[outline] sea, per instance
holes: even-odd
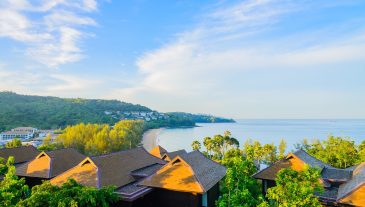
[[[144,136],[143,146],[148,150],[159,144],[169,151],[184,149],[188,151],[192,150],[191,145],[192,141],[196,140],[201,141],[208,136],[213,136],[217,134],[222,134],[227,130],[240,142],[241,146],[248,139],[260,141],[262,144],[271,143],[278,145],[281,139],[285,139],[287,143],[287,151],[291,151],[295,149],[294,145],[301,142],[305,138],[309,140],[317,139],[322,140],[326,139],[330,135],[350,138],[358,144],[365,140],[365,119],[243,119],[235,121],[237,123],[197,123],[198,127],[188,128],[168,128],[154,129],[147,132]]]

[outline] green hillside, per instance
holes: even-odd
[[[136,105],[115,100],[80,99],[75,99],[50,97],[19,95],[11,92],[0,92],[0,130],[8,130],[8,129],[20,126],[31,126],[45,129],[50,128],[57,128],[75,124],[82,122],[89,123],[107,123],[112,124],[119,120],[117,120],[109,115],[105,114],[105,111],[118,111],[123,112],[138,111],[149,112],[152,110],[140,105]]]
[[[236,120],[219,117],[214,116],[210,115],[200,114],[194,114],[182,112],[169,112],[168,115],[170,115],[182,118],[189,119],[197,123],[227,123],[236,122],[234,121]]]
[[[69,125],[74,125],[80,123],[104,123],[113,125],[120,120],[142,119],[146,121],[146,129],[150,128],[169,127],[187,127],[195,126],[196,122],[205,123],[232,122],[235,120],[215,117],[210,115],[198,115],[180,112],[166,113],[161,113],[150,109],[144,106],[123,102],[116,100],[86,99],[76,98],[77,99],[39,96],[20,95],[12,92],[0,92],[0,131],[2,131],[21,126],[29,126],[44,129],[52,129],[63,128]]]

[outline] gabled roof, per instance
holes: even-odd
[[[352,170],[346,169],[341,169],[330,167],[331,168],[325,167],[324,167],[321,173],[322,180],[323,178],[332,182],[345,182],[352,178]]]
[[[19,146],[21,147],[9,148],[4,148],[0,149],[0,157],[4,158],[6,162],[9,156],[13,156],[15,161],[14,164],[18,164],[26,162],[35,158],[39,153],[39,151],[33,146]]]
[[[166,152],[167,154],[167,150],[163,148],[159,145],[157,146],[150,151],[150,154],[154,155],[155,157],[162,158],[162,157]]]
[[[351,193],[355,191],[360,187],[365,185],[365,162],[363,162],[355,168],[352,174],[352,179],[345,183],[341,185],[340,186],[338,192],[337,200],[339,201],[344,198],[351,194]]]
[[[320,169],[321,170],[325,167],[329,168],[333,168],[331,166],[314,157],[310,155],[305,151],[300,149],[293,153],[291,153],[286,157],[289,158],[294,155],[307,164],[311,167],[315,167]]]
[[[162,159],[166,161],[170,161],[176,157],[177,156],[182,155],[187,153],[184,149],[183,150],[179,150],[171,152],[167,152],[163,154]]]
[[[277,174],[281,169],[290,167],[291,165],[291,164],[288,160],[284,158],[284,159],[278,161],[274,163],[268,167],[261,170],[254,174],[253,177],[257,179],[271,180],[275,180]]]
[[[209,190],[225,176],[226,171],[225,167],[205,157],[200,151],[194,151],[189,153],[180,155],[176,157],[163,167],[154,174],[141,181],[140,184],[144,186],[167,189],[176,191],[185,192],[204,193]]]
[[[140,147],[134,149],[121,151],[103,155],[91,157],[84,160],[81,163],[51,180],[51,182],[58,184],[66,182],[68,178],[72,178],[84,185],[91,185],[95,187],[112,186],[120,187],[136,181],[136,179],[130,173],[134,171],[149,166],[156,164],[165,164],[166,162],[149,154],[144,148]],[[94,169],[89,168],[84,171],[83,166],[90,166],[86,163],[91,163]],[[97,182],[95,185],[95,179]]]
[[[281,169],[291,167],[292,165],[290,161],[289,160],[293,158],[297,158],[299,159],[311,167],[315,167],[320,169],[321,171],[325,168],[327,168],[326,175],[329,176],[330,174],[334,174],[338,172],[339,171],[331,170],[328,169],[336,169],[329,165],[324,163],[321,161],[310,155],[306,152],[303,150],[297,150],[297,151],[293,153],[289,153],[287,157],[274,163],[268,167],[260,171],[253,175],[254,178],[260,179],[271,180],[275,180],[276,176],[276,175]]]
[[[141,177],[139,178],[146,177],[147,177],[153,174],[159,170],[163,165],[161,164],[156,163],[156,164],[151,165],[143,168],[132,171],[130,174],[135,177]]]
[[[28,162],[18,166],[15,173],[19,176],[44,178],[47,179],[52,178],[60,174],[73,167],[87,157],[76,150],[71,148],[66,148],[64,149],[60,149],[52,151],[45,152],[41,152],[36,158]]]

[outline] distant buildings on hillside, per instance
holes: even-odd
[[[47,135],[51,135],[52,139],[53,138],[55,137],[54,130],[40,130],[36,128],[30,127],[19,127],[12,129],[9,131],[1,132],[0,135],[0,144],[4,144],[16,138],[20,139],[23,142],[31,143],[29,141],[33,139],[34,139],[39,142],[40,141],[46,137]]]
[[[0,135],[0,140],[3,141],[11,140],[15,138],[18,138],[22,140],[27,140],[33,138],[35,133],[37,130],[36,128],[28,127],[17,127],[19,128],[15,128],[10,131],[2,132]]]
[[[155,111],[147,112],[138,112],[140,111],[130,112],[112,111],[104,111],[104,115],[108,115],[115,119],[124,120],[142,120],[146,121],[161,120],[167,119],[170,117],[166,114]]]

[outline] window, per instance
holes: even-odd
[[[202,205],[203,207],[207,207],[207,193],[204,193],[202,196]]]

